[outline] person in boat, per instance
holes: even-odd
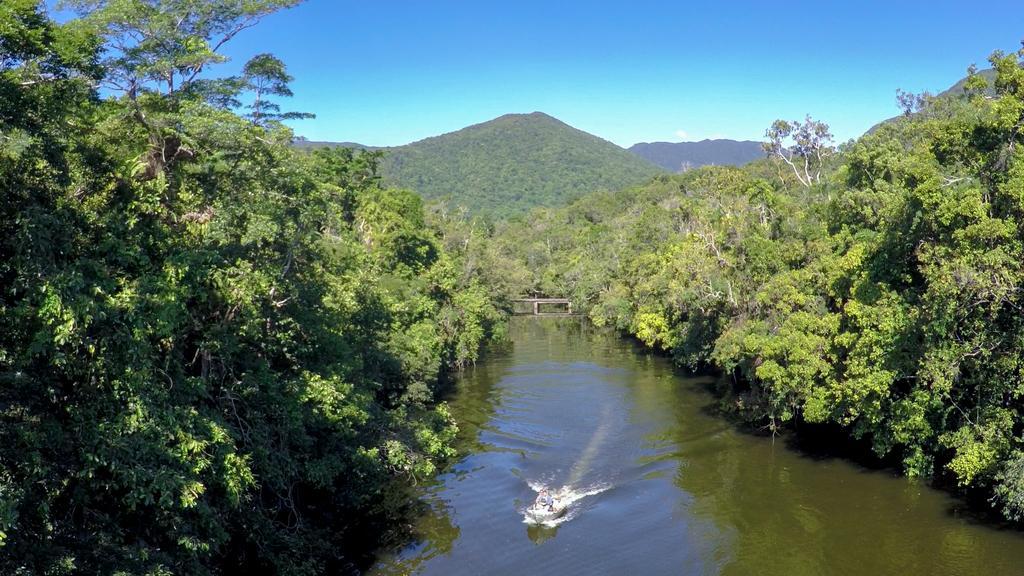
[[[554,507],[554,500],[548,491],[549,490],[544,489],[539,493],[537,501],[538,505],[542,507],[546,507],[549,511],[553,511]]]

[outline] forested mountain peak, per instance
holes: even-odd
[[[546,113],[536,111],[529,113],[511,113],[448,133],[430,137],[401,146],[380,148],[351,144],[297,140],[294,145],[301,148],[334,147],[351,147],[383,151],[381,172],[385,182],[414,190],[428,200],[445,200],[476,213],[487,213],[498,216],[522,213],[536,207],[563,205],[584,194],[598,190],[613,190],[642,183],[662,171],[659,167],[602,138],[578,129]]]
[[[554,117],[542,112],[535,111],[528,113],[508,113],[486,121],[470,125],[460,129],[421,139],[406,145],[388,148],[390,150],[398,150],[414,146],[438,142],[443,143],[452,138],[488,138],[494,136],[495,131],[506,130],[525,131],[568,130],[600,140],[599,138],[577,129]]]
[[[533,112],[525,114],[509,114],[455,131],[386,150],[381,168],[385,181],[414,190],[429,200],[448,199],[475,212],[487,212],[499,215],[521,213],[535,207],[561,205],[593,190],[611,190],[641,183],[662,171],[658,167],[603,139],[573,127],[545,113]]]
[[[563,126],[572,127],[564,122],[550,115],[540,111],[525,113],[507,113],[491,120],[467,127],[466,129],[490,124],[524,122],[544,122]]]

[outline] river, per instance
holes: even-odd
[[[491,353],[461,378],[449,403],[460,426],[461,460],[424,489],[430,509],[417,527],[418,539],[403,550],[380,557],[370,574],[528,574],[887,575],[1024,575],[1024,535],[973,520],[957,498],[886,470],[867,469],[842,458],[814,455],[790,448],[783,440],[747,434],[716,414],[707,379],[684,377],[666,359],[645,352],[633,343],[574,320],[514,318],[509,345]],[[570,486],[576,499],[557,526],[525,524],[523,511],[541,486]]]

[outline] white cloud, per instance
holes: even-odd
[[[675,131],[675,135],[680,139],[682,140],[686,140],[689,136],[689,134],[684,130],[680,129]]]

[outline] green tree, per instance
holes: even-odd
[[[263,125],[274,121],[315,118],[314,114],[295,112],[281,112],[279,105],[266,99],[270,96],[289,97],[294,96],[288,85],[293,79],[287,72],[285,65],[282,61],[270,54],[259,54],[248,61],[243,68],[241,82],[242,89],[251,92],[253,96],[253,102],[246,107],[249,111],[247,117],[251,119],[254,124]]]
[[[239,33],[256,25],[265,16],[281,9],[298,5],[302,0],[249,0],[242,2],[231,0],[64,0],[63,5],[74,9],[84,16],[83,23],[107,40],[108,53],[103,62],[106,73],[105,80],[109,85],[133,97],[146,90],[154,90],[166,95],[188,91],[203,71],[211,65],[226,61],[220,50]]]

